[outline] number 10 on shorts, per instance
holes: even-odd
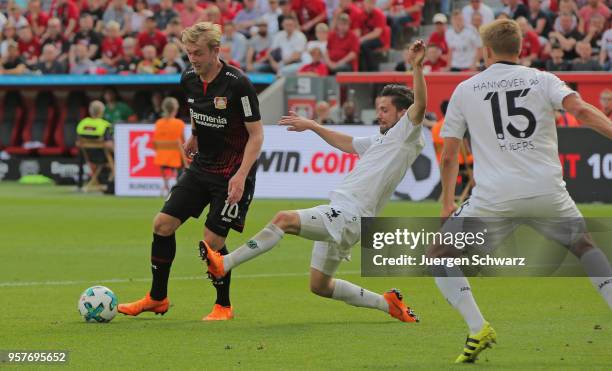
[[[239,212],[239,207],[237,203],[231,205],[226,201],[224,206],[221,212],[221,216],[223,217],[227,217],[231,219],[233,219],[237,217]]]

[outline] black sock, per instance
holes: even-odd
[[[215,288],[217,292],[217,298],[215,303],[225,307],[231,306],[229,293],[230,287],[231,275],[231,271],[228,271],[225,276],[219,279],[213,279],[212,283]],[[225,245],[224,247],[218,252],[222,255],[230,254]]]
[[[154,234],[151,252],[151,268],[153,279],[150,295],[153,300],[163,300],[167,295],[168,280],[173,259],[175,258],[176,246],[175,235],[165,236]]]

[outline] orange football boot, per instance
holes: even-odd
[[[208,267],[207,272],[215,278],[220,279],[226,275],[223,264],[224,256],[210,248],[210,246],[204,241],[200,241],[199,245],[201,258],[206,261]]]
[[[391,289],[386,292],[383,296],[387,302],[389,307],[389,314],[393,317],[403,322],[419,322],[419,318],[403,301],[403,297],[398,289]]]
[[[217,321],[230,320],[234,318],[232,307],[225,307],[218,304],[215,304],[211,312],[206,316],[201,319],[204,321]]]
[[[148,292],[144,298],[131,303],[123,304],[119,304],[118,308],[118,312],[123,314],[132,316],[136,316],[143,312],[153,312],[157,315],[159,314],[164,315],[168,311],[169,305],[169,301],[167,297],[160,301],[153,300]]]

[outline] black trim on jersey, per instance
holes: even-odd
[[[249,136],[246,126],[246,122],[255,122],[261,120],[257,95],[254,87],[246,75],[240,70],[221,60],[222,66],[219,72],[212,81],[205,84],[195,72],[192,67],[184,71],[181,77],[181,87],[186,96],[190,117],[194,123],[197,136],[199,152],[195,157],[191,167],[194,171],[220,175],[227,179],[234,175],[241,165],[245,149]],[[250,171],[254,172],[255,165]]]
[[[518,65],[517,63],[508,61],[498,61],[493,64],[496,64],[500,63],[498,64],[513,65]]]

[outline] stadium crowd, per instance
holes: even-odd
[[[58,74],[175,74],[184,70],[188,62],[178,43],[182,29],[200,21],[209,21],[221,24],[223,28],[221,55],[228,62],[250,72],[268,72],[283,75],[299,74],[324,76],[341,71],[378,71],[382,62],[396,62],[390,49],[400,49],[411,37],[418,36],[428,40],[427,71],[455,71],[478,70],[482,65],[481,43],[477,31],[478,27],[500,17],[513,18],[519,22],[525,38],[521,57],[523,64],[553,71],[612,71],[612,38],[610,0],[506,0],[495,3],[503,6],[493,9],[482,1],[472,0],[461,8],[461,2],[412,0],[247,0],[241,2],[230,0],[201,1],[195,0],[0,0],[0,40],[1,74]],[[411,70],[403,60],[394,67],[399,71]]]

